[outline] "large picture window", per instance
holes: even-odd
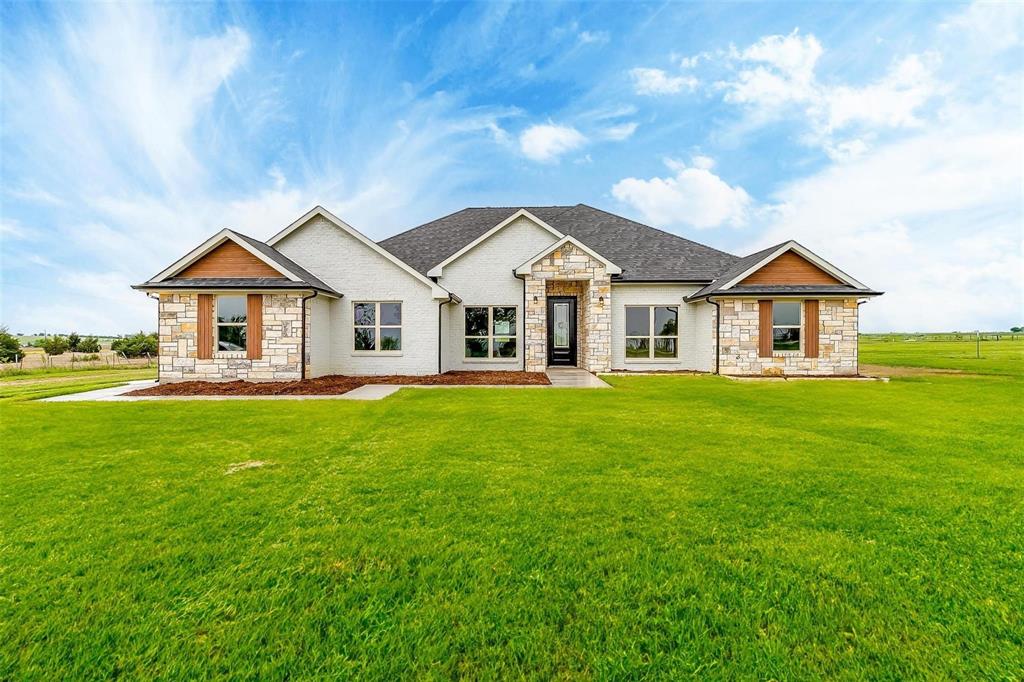
[[[772,331],[773,351],[798,351],[800,347],[801,313],[801,303],[797,301],[781,301],[775,300],[772,305],[773,326]]]
[[[465,357],[471,359],[507,359],[516,357],[517,308],[512,306],[466,306],[465,311]]]
[[[222,351],[246,351],[247,316],[247,298],[243,295],[217,295],[216,300],[216,326],[217,350]]]
[[[397,352],[402,350],[402,304],[398,302],[356,302],[353,308],[354,318],[354,350],[360,352]]]
[[[647,359],[651,360],[672,359],[678,357],[678,306],[626,306],[626,324],[625,355],[627,359]]]

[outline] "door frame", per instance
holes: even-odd
[[[578,358],[577,354],[578,348],[578,301],[576,296],[568,295],[564,296],[547,296],[546,314],[547,366],[578,366]],[[569,317],[570,331],[568,355],[568,360],[556,360],[554,349],[554,331],[552,323],[554,303],[570,303]]]

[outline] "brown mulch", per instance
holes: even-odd
[[[366,384],[466,385],[549,385],[550,381],[544,372],[500,371],[452,371],[443,374],[419,376],[406,375],[370,376],[352,376],[334,375],[298,381],[280,382],[257,382],[239,381],[221,382],[189,381],[163,384],[126,393],[131,396],[237,395],[334,395],[346,393]]]

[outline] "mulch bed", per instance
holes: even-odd
[[[189,381],[163,384],[130,392],[124,395],[133,396],[246,395],[334,395],[346,393],[366,384],[466,385],[549,385],[550,381],[544,372],[502,371],[452,371],[438,375],[415,376],[409,375],[367,376],[350,376],[334,375],[298,381],[282,382],[257,382],[239,381],[221,382]]]

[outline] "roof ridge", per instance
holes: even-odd
[[[689,243],[697,245],[725,255],[733,257],[738,259],[742,257],[736,255],[694,240],[669,232],[665,230],[636,221],[627,217],[612,213],[609,211],[583,203],[579,203],[576,207],[581,206],[604,214],[612,217],[621,219],[626,221]]]

